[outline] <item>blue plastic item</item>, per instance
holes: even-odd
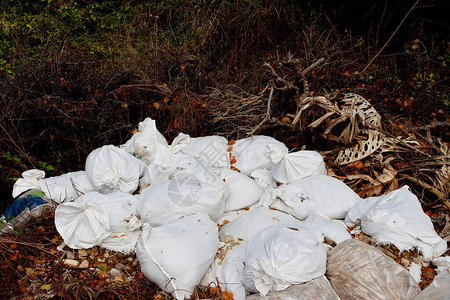
[[[8,221],[20,215],[28,207],[30,211],[40,205],[47,204],[49,203],[43,199],[44,194],[39,191],[34,191],[27,195],[16,200],[5,210],[3,214],[7,222]]]

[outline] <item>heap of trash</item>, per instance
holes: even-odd
[[[19,197],[4,213],[1,232],[7,232],[55,205],[55,226],[65,242],[60,248],[85,249],[97,246],[127,254],[135,252],[146,278],[177,299],[189,298],[197,285],[220,285],[223,291],[232,293],[234,299],[261,299],[265,296],[277,295],[285,299],[424,299],[433,296],[444,299],[450,289],[450,257],[441,257],[447,250],[447,243],[435,232],[431,220],[423,211],[417,197],[405,186],[384,196],[361,199],[353,190],[337,179],[329,176],[322,156],[314,151],[291,152],[283,143],[271,137],[258,135],[234,141],[219,136],[191,137],[181,132],[170,144],[158,130],[154,120],[148,118],[139,124],[139,130],[124,144],[119,146],[107,145],[92,151],[87,158],[84,171],[73,172],[45,179],[45,171],[28,169],[13,186],[13,197]],[[380,244],[393,244],[401,251],[416,249],[422,256],[408,270],[374,247],[352,238],[354,232],[363,232]],[[419,286],[421,267],[431,263],[437,265],[439,274],[431,285],[422,292]]]

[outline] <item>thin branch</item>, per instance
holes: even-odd
[[[251,136],[261,128],[264,123],[270,119],[270,112],[271,104],[274,88],[272,87],[270,91],[267,107],[266,114],[262,121],[249,133],[246,135],[251,135]]]
[[[381,53],[386,47],[395,35],[411,12],[416,6],[419,2],[421,0],[417,0],[407,13],[403,19],[395,30],[392,34],[388,40],[384,45],[375,55],[369,62],[363,70],[362,73],[366,71],[368,68],[373,62]]]

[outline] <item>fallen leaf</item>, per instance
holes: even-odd
[[[159,109],[161,105],[159,104],[161,103],[155,102],[154,101],[153,106],[157,109]]]
[[[100,264],[96,266],[98,267],[98,268],[103,271],[106,271],[107,267],[105,264]]]
[[[51,288],[51,284],[45,284],[41,286],[40,289],[43,290],[50,290]]]
[[[11,250],[12,249],[16,249],[17,247],[17,245],[18,244],[14,243],[10,245]]]

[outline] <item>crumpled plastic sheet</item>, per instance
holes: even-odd
[[[271,292],[265,296],[255,295],[251,295],[245,298],[247,300],[338,300],[340,299],[328,280],[325,276],[321,276],[303,284],[294,285],[281,292]]]
[[[412,299],[419,294],[420,288],[408,271],[402,266],[374,247],[357,240],[345,240],[328,253],[328,258],[326,275],[334,289],[341,299]]]

